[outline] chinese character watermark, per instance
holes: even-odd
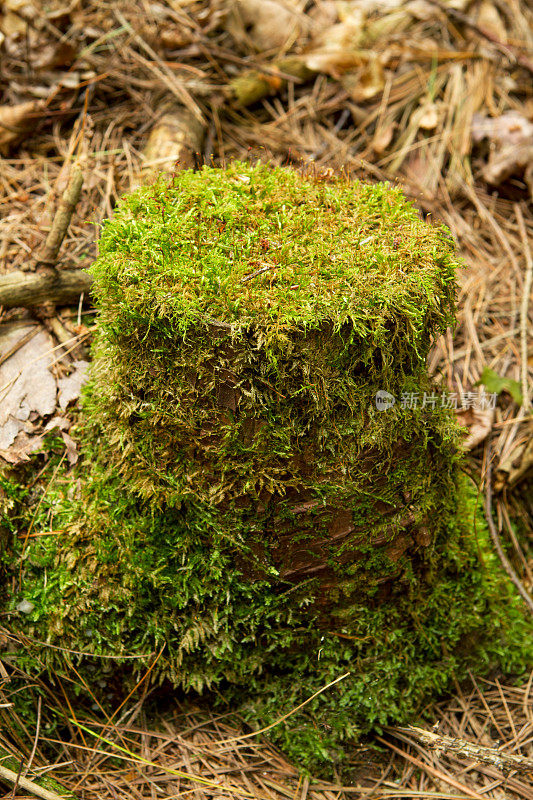
[[[412,391],[408,392],[402,392],[399,399],[387,391],[379,390],[375,396],[375,405],[378,411],[387,411],[396,404],[403,409],[429,409],[468,410],[466,409],[482,410],[495,409],[498,393],[487,393],[483,388],[479,391],[471,391],[455,393],[443,393],[439,394],[433,393]]]

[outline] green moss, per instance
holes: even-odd
[[[242,704],[247,717],[260,726],[272,721],[348,670],[351,676],[272,731],[272,736],[306,765],[334,756],[338,743],[389,722],[406,722],[431,697],[468,672],[499,663],[517,671],[528,656],[517,600],[489,556],[479,565],[479,547],[487,548],[483,525],[474,532],[475,502],[461,475],[456,426],[445,409],[395,407],[379,412],[373,403],[376,390],[432,392],[424,360],[433,337],[453,321],[455,260],[447,231],[424,224],[397,189],[301,176],[289,170],[236,164],[227,169],[185,172],[125,198],[104,228],[95,275],[101,315],[92,376],[81,418],[84,462],[77,475],[41,505],[36,530],[52,522],[62,535],[32,538],[24,553],[22,594],[35,608],[19,623],[27,635],[55,646],[40,648],[38,658],[59,675],[69,667],[59,646],[84,653],[77,666],[95,681],[122,664],[126,681],[136,680],[158,650],[164,649],[150,675],[190,690],[214,688]],[[35,664],[35,652],[20,653],[20,663]]]

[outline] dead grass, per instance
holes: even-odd
[[[84,189],[61,253],[61,266],[87,266],[95,256],[96,223],[112,213],[115,200],[139,180],[147,136],[168,109],[177,114],[182,106],[203,124],[205,137],[197,160],[223,162],[238,156],[345,170],[361,178],[398,181],[424,213],[449,225],[464,259],[457,329],[438,340],[429,365],[451,392],[472,392],[485,366],[525,386],[532,373],[531,323],[533,305],[523,300],[533,232],[531,156],[519,162],[515,140],[474,141],[475,114],[490,120],[514,113],[526,124],[533,116],[532,75],[533,13],[525,0],[464,3],[459,17],[442,2],[418,3],[419,13],[408,15],[403,6],[370,4],[358,31],[355,17],[341,19],[336,41],[323,34],[335,21],[335,11],[328,2],[294,3],[294,25],[280,41],[279,25],[272,30],[229,24],[223,0],[149,3],[145,0],[112,3],[91,0],[81,3],[48,3],[46,16],[38,5],[3,3],[0,123],[0,272],[33,268],[74,162],[84,170]],[[220,743],[246,733],[236,716],[213,718],[208,705],[182,704],[168,696],[166,711],[151,719],[142,689],[110,723],[87,703],[70,711],[62,742],[47,742],[45,727],[16,740],[9,728],[9,707],[1,708],[4,746],[27,759],[35,745],[33,775],[48,767],[81,798],[234,797],[335,800],[346,797],[401,798],[533,798],[530,775],[502,775],[495,767],[428,750],[403,733],[388,730],[381,741],[353,750],[351,768],[354,782],[348,787],[309,780],[262,738]],[[496,475],[494,508],[498,530],[513,566],[527,591],[533,591],[531,479],[524,475],[511,487],[507,477],[519,467],[533,432],[532,417],[503,394],[494,415],[482,420],[464,415],[465,422],[482,436],[471,455],[472,474],[482,483],[486,466],[488,433]],[[456,695],[428,712],[442,733],[532,757],[533,751],[532,682],[518,686],[494,679],[457,690]],[[248,109],[231,102],[231,79],[252,68],[265,73],[272,93]],[[306,82],[277,71],[276,58],[287,52],[305,60],[311,50],[323,66]],[[498,156],[506,163],[496,186],[486,182]],[[42,715],[66,704],[59,690],[45,702]],[[28,316],[25,311],[3,313],[2,322]],[[76,310],[54,317],[68,326]],[[46,321],[56,343],[59,328]],[[4,683],[4,696],[9,700],[12,684]],[[57,752],[57,765],[50,764],[50,752]]]

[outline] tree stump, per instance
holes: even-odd
[[[453,323],[456,259],[448,231],[424,223],[397,187],[352,183],[345,178],[235,162],[225,170],[185,171],[126,197],[103,228],[98,259],[93,271],[100,313],[92,380],[82,413],[85,460],[80,498],[56,500],[54,525],[68,531],[63,537],[37,537],[28,544],[22,592],[36,607],[23,621],[31,636],[86,654],[111,655],[133,680],[164,645],[150,678],[192,689],[215,687],[244,704],[243,712],[258,725],[268,724],[344,673],[351,675],[271,731],[290,754],[309,765],[335,754],[338,743],[388,721],[411,722],[423,701],[472,669],[496,662],[523,663],[522,621],[514,595],[490,556],[478,562],[487,534],[476,514],[475,494],[462,474],[456,423],[426,374],[425,359],[433,338]],[[65,667],[60,650],[43,648],[39,659],[57,671]],[[80,663],[94,678],[113,663],[85,655]]]

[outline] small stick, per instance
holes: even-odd
[[[265,266],[250,274],[242,278],[240,282],[244,283],[264,273],[273,269],[273,266]]]
[[[44,269],[39,272],[33,273],[14,271],[0,276],[0,306],[6,309],[18,307],[35,307],[49,301],[58,304],[66,304],[77,301],[82,293],[89,294],[93,281],[93,276],[84,269],[67,269],[63,270],[49,269]]]
[[[41,254],[38,259],[40,264],[55,266],[60,248],[67,231],[75,208],[79,200],[83,183],[83,175],[80,169],[75,169],[72,174],[67,187],[63,195],[53,219],[52,225],[47,237]]]
[[[519,204],[515,204],[515,212],[522,241],[526,263],[526,270],[521,300],[520,319],[521,363],[521,378],[523,402],[523,409],[525,413],[530,409],[530,400],[528,374],[528,320],[529,302],[533,278],[533,260],[523,216],[521,208]]]
[[[384,739],[380,736],[376,736],[377,740],[416,766],[426,771],[433,776],[455,788],[474,800],[486,800],[485,796],[471,789],[458,781],[419,759],[413,756]],[[390,731],[392,732],[394,736],[394,731]]]
[[[65,800],[65,797],[73,797],[73,795],[61,795],[53,791],[49,790],[26,778],[18,775],[12,770],[0,765],[0,778],[21,788],[44,800]]]
[[[42,705],[42,696],[39,694],[37,712],[36,726],[36,730],[33,744],[32,748],[27,764],[24,769],[22,773],[22,777],[26,777],[30,769],[34,759],[37,749],[40,732],[41,719]]]
[[[490,437],[487,443],[487,454],[486,452],[487,465],[485,475],[485,515],[492,542],[502,565],[508,576],[519,592],[529,609],[533,614],[533,599],[526,590],[507,558],[503,550],[498,532],[492,517],[492,488],[491,484],[492,472],[490,445]]]
[[[484,746],[458,738],[423,729],[411,725],[394,729],[412,735],[416,740],[432,749],[445,753],[449,751],[461,756],[474,759],[479,762],[491,765],[505,772],[509,772],[513,770],[520,772],[528,772],[533,771],[533,759],[502,751],[498,749]]]

